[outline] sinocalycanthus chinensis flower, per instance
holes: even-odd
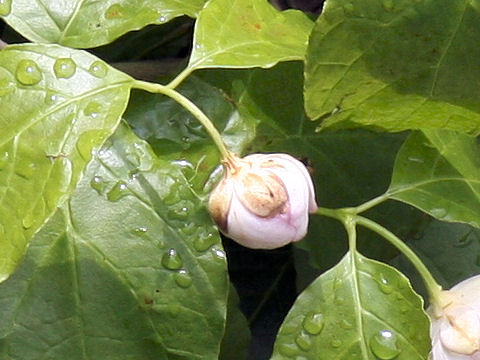
[[[432,360],[480,360],[480,275],[477,275],[461,282],[448,291],[441,292],[441,305],[435,304],[429,308],[429,313],[431,318]]]
[[[315,212],[317,208],[312,180],[305,166],[298,160],[287,154],[254,154],[241,158],[234,156],[224,163],[225,173],[223,178],[210,195],[209,204],[210,213],[223,233],[242,245],[252,248],[273,249],[301,239],[306,235],[308,225],[309,213]]]

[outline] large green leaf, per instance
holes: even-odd
[[[182,15],[195,17],[203,6],[206,0],[150,0],[143,1],[123,0],[90,1],[78,0],[63,1],[51,0],[3,0],[0,4],[0,14],[8,24],[31,41],[46,43],[57,43],[71,47],[84,48],[93,47],[108,43],[125,33],[133,30],[137,30],[149,24],[160,24]]]
[[[386,194],[391,198],[408,203],[443,221],[451,221],[464,222],[476,227],[480,227],[480,151],[478,143],[474,137],[446,130],[429,130],[421,132],[412,133],[403,146],[397,157],[390,187]]]
[[[378,128],[394,131],[407,129],[444,128],[479,134],[480,124],[480,88],[475,80],[480,77],[480,49],[477,45],[480,34],[480,14],[477,1],[461,0],[427,0],[421,1],[401,0],[395,1],[329,0],[312,33],[306,60],[306,108],[310,117],[324,119],[322,126],[348,127],[355,126]]]
[[[0,281],[8,277],[23,256],[30,239],[55,210],[60,202],[72,192],[86,163],[90,160],[92,150],[101,145],[116,127],[125,108],[129,97],[131,78],[107,65],[90,54],[53,45],[25,45],[8,47],[0,52],[0,129],[0,211],[2,215],[0,221]]]
[[[356,252],[350,252],[335,267],[322,275],[300,295],[284,322],[278,334],[272,360],[279,360],[299,358],[317,360],[323,359],[368,360],[387,359],[406,360],[425,360],[428,354],[430,345],[429,335],[429,321],[423,310],[423,300],[413,292],[407,278],[390,266],[366,258]]]
[[[65,204],[33,241],[25,260],[17,272],[0,286],[0,353],[5,360],[58,359],[81,359],[90,358],[118,360],[129,359],[217,359],[224,326],[227,294],[226,261],[219,238],[202,203],[192,191],[178,166],[157,158],[146,144],[122,125],[113,137],[94,157],[70,202]]]
[[[280,61],[295,60],[303,60],[305,53],[308,39],[313,23],[304,13],[296,10],[291,10],[280,12],[265,0],[210,0],[198,16],[194,36],[194,44],[188,66],[190,70],[202,68],[217,67],[235,67],[239,68],[252,67],[271,67]]]

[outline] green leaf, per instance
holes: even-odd
[[[430,347],[428,318],[423,310],[423,300],[413,292],[407,278],[393,268],[385,264],[368,259],[356,252],[349,252],[336,266],[321,276],[300,295],[285,320],[278,334],[272,360],[280,360],[299,357],[306,359],[385,360],[391,359],[402,360],[426,359]]]
[[[204,5],[206,0],[148,0],[139,2],[131,0],[86,1],[80,0],[61,1],[53,0],[4,0],[0,8],[0,14],[8,24],[31,41],[46,43],[56,43],[71,47],[82,48],[90,48],[108,43],[129,31],[140,29],[149,24],[161,24],[181,15],[195,17]]]
[[[72,198],[34,239],[25,260],[17,272],[0,286],[0,352],[2,359],[14,360],[49,359],[79,359],[92,358],[112,360],[143,359],[217,359],[224,327],[228,286],[225,255],[208,214],[177,166],[156,158],[149,147],[123,125],[97,154],[89,165]]]
[[[476,227],[480,227],[480,150],[475,138],[470,136],[446,130],[430,130],[412,133],[403,146],[397,157],[390,187],[386,194],[391,198],[408,203],[443,221],[464,222]]]
[[[329,0],[312,33],[306,58],[306,69],[305,98],[307,113],[314,119],[323,119],[322,127],[367,127],[392,131],[409,129],[442,128],[477,134],[480,130],[480,89],[475,81],[480,75],[480,49],[477,44],[480,33],[480,15],[478,3],[465,0],[431,0],[419,1],[401,0],[397,1]]]
[[[2,215],[0,222],[0,282],[8,277],[14,270],[21,259],[32,236],[54,212],[59,204],[70,195],[80,177],[84,167],[91,157],[91,151],[100,146],[115,129],[126,106],[129,97],[131,78],[109,66],[88,53],[52,45],[29,45],[10,46],[0,52],[0,105],[1,109],[0,122],[0,209]]]
[[[210,0],[198,16],[194,36],[194,44],[188,67],[190,71],[201,68],[220,67],[235,67],[239,68],[254,67],[271,67],[280,61],[295,60],[304,60],[307,42],[313,23],[304,13],[296,10],[291,10],[280,12],[265,0]]]
[[[138,136],[148,141],[152,146],[157,155],[170,160],[182,166],[185,176],[190,180],[196,191],[203,192],[207,181],[206,191],[208,192],[215,179],[207,182],[212,171],[220,164],[220,158],[218,150],[198,120],[170,98],[156,94],[134,91],[132,95],[132,99],[124,116]],[[231,151],[241,153],[254,136],[256,120],[242,116],[233,102],[225,94],[221,89],[205,80],[193,75],[186,80],[177,90],[187,97],[193,100],[213,122]]]

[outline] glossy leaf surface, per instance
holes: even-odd
[[[226,258],[208,215],[199,198],[193,193],[178,166],[156,158],[147,144],[140,140],[123,125],[93,159],[72,198],[34,239],[24,262],[16,273],[0,286],[0,352],[2,359],[29,360],[35,358],[70,359],[100,358],[105,359],[217,359],[225,320],[225,310],[228,287],[226,276]]]
[[[409,137],[397,156],[391,184],[387,193],[390,197],[413,205],[441,220],[448,221],[464,222],[476,227],[480,227],[480,151],[479,146],[475,138],[447,130],[431,130],[414,133]]]
[[[302,12],[295,10],[280,12],[265,0],[211,0],[201,12],[197,20],[194,36],[194,44],[188,67],[192,69],[215,67],[235,67],[239,68],[252,67],[270,67],[281,61],[304,59],[308,37],[313,25],[312,21]]]
[[[108,43],[129,31],[137,30],[149,24],[161,24],[181,15],[196,16],[204,4],[206,0],[149,0],[140,2],[129,0],[88,1],[80,0],[64,1],[50,0],[6,0],[1,3],[10,4],[9,8],[2,12],[0,7],[0,14],[8,24],[27,38],[32,41],[44,43],[56,43],[71,47],[84,48],[93,47]]]
[[[425,360],[429,351],[429,342],[428,333],[429,323],[426,315],[422,309],[422,299],[413,292],[407,279],[392,267],[366,258],[359,254],[350,252],[333,268],[322,275],[300,295],[284,322],[278,334],[272,360],[303,358],[307,359],[384,360],[390,359],[403,360]]]
[[[480,36],[480,15],[477,2],[464,0],[451,0],[399,1],[329,0],[312,33],[306,59],[306,109],[310,117],[324,120],[321,127],[368,127],[390,131],[399,131],[407,129],[444,128],[477,134],[480,130],[480,106],[477,100],[480,95],[480,88],[475,80],[480,76],[480,49],[477,45],[477,40]]]
[[[2,109],[0,116],[0,209],[2,215],[0,222],[0,280],[7,278],[21,259],[32,236],[54,212],[61,201],[70,195],[79,179],[84,167],[91,157],[92,150],[100,146],[116,127],[125,108],[129,97],[131,78],[109,66],[88,53],[52,45],[21,45],[8,47],[0,52],[0,105]]]

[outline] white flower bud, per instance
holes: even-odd
[[[439,306],[430,306],[429,313],[431,318],[432,360],[480,360],[480,274],[461,282],[448,291],[443,291],[440,298],[442,304]]]
[[[271,249],[280,247],[303,238],[307,232],[309,212],[314,212],[317,208],[312,180],[305,166],[299,161],[287,154],[254,154],[241,158],[233,157],[231,161],[225,163],[225,176],[210,195],[209,206],[210,213],[223,233],[242,245],[251,248]]]

